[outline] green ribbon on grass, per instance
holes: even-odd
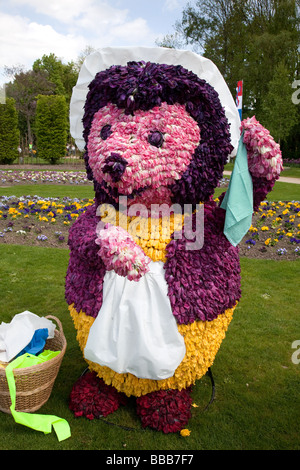
[[[51,359],[60,353],[60,351],[53,351],[45,350],[44,352],[37,356],[26,353],[18,357],[6,367],[6,376],[10,394],[12,404],[11,404],[10,408],[12,415],[17,423],[24,425],[38,431],[44,432],[46,434],[51,433],[53,427],[59,441],[65,440],[71,436],[70,428],[68,422],[65,420],[56,416],[50,415],[35,414],[15,411],[16,401],[16,387],[14,378],[13,369],[29,367],[39,364]]]

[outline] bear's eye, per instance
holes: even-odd
[[[164,139],[163,135],[160,131],[154,130],[156,131],[151,131],[151,132],[148,137],[148,142],[152,145],[158,148],[159,148],[163,145]]]
[[[111,125],[109,124],[103,126],[100,132],[100,137],[103,139],[101,140],[106,140],[112,133],[111,129]]]

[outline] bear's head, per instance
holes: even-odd
[[[124,65],[110,67],[97,73],[94,79],[90,82],[85,104],[83,120],[85,147],[85,159],[88,178],[93,181],[98,204],[107,203],[117,206],[120,196],[126,196],[129,203],[144,203],[147,207],[155,203],[196,204],[210,200],[222,176],[224,165],[233,149],[231,143],[230,126],[217,92],[210,84],[182,66],[140,61],[132,61]]]

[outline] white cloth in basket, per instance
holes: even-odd
[[[1,322],[0,327],[0,361],[6,363],[10,361],[29,344],[36,330],[44,328],[48,328],[48,337],[49,339],[54,337],[54,332],[56,325],[50,320],[44,317],[40,317],[28,311],[21,312],[23,313],[15,315],[10,323]]]
[[[177,324],[172,312],[168,294],[168,289],[164,275],[163,262],[151,262],[149,266],[150,270],[137,282],[128,280],[112,271],[107,272],[104,277],[103,298],[103,304],[96,319],[91,327],[83,356],[88,360],[110,368],[119,373],[130,373],[139,378],[161,380],[172,376],[184,357],[186,352],[184,340],[178,330]]]

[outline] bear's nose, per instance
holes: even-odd
[[[128,163],[120,154],[116,153],[111,153],[111,155],[105,159],[105,163],[102,169],[103,174],[104,173],[109,173],[114,183],[115,182],[119,182],[125,170]]]

